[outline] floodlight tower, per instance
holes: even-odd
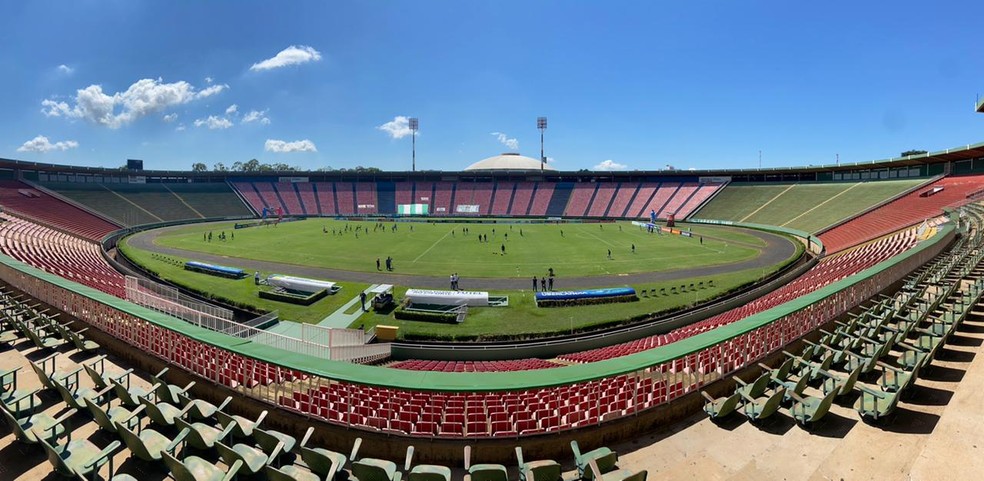
[[[411,132],[412,138],[412,171],[416,172],[415,171],[415,140],[416,134],[419,129],[419,119],[415,117],[409,118],[409,128]]]
[[[541,159],[541,173],[544,169],[544,166],[546,161],[546,157],[544,155],[544,132],[547,127],[547,117],[537,117],[537,127],[540,132],[541,150],[540,161]]]

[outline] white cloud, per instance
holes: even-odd
[[[207,84],[212,84],[214,80],[212,77],[205,77],[204,81],[205,80]]]
[[[184,124],[180,124],[179,126],[175,128],[175,131],[184,131],[186,130],[186,126]]]
[[[232,104],[225,110],[226,115],[229,115],[237,113],[238,109],[238,105],[236,104]]]
[[[593,170],[600,171],[607,171],[624,170],[628,168],[628,166],[624,164],[621,164],[609,159],[601,162],[593,167]]]
[[[409,127],[409,118],[405,116],[395,116],[393,120],[378,126],[377,129],[385,132],[393,139],[399,139],[411,135],[412,133]]]
[[[121,127],[149,114],[172,107],[217,94],[228,88],[228,85],[214,85],[197,92],[192,85],[184,81],[164,84],[161,78],[157,79],[141,79],[133,84],[124,92],[117,92],[111,95],[104,93],[100,85],[91,85],[83,89],[79,89],[74,100],[75,105],[48,99],[42,101],[42,111],[46,116],[78,118],[114,129]]]
[[[61,73],[67,75],[71,75],[74,71],[74,69],[64,64],[60,64],[55,68]]]
[[[260,111],[254,110],[249,111],[251,112],[246,113],[243,117],[241,121],[242,124],[248,123],[257,122],[263,125],[268,125],[271,123],[270,119],[266,116],[267,110]]]
[[[267,139],[265,143],[264,149],[269,152],[287,153],[298,152],[317,152],[315,144],[309,140],[300,140],[291,142],[287,142],[282,140]]]
[[[207,126],[210,129],[227,129],[233,125],[231,121],[227,119],[222,117],[218,117],[213,115],[205,119],[196,119],[193,124],[197,127]]]
[[[162,116],[163,121],[167,123],[170,123],[174,121],[178,118],[178,114],[174,113],[173,113]]]
[[[26,142],[16,150],[19,152],[31,152],[46,153],[50,151],[63,151],[76,148],[79,146],[78,142],[72,140],[62,141],[51,143],[48,138],[42,135],[38,135],[33,139]]]
[[[260,71],[273,69],[292,65],[296,65],[321,60],[321,53],[309,46],[295,46],[293,45],[283,50],[273,57],[254,64],[250,67],[250,71]]]
[[[517,138],[509,138],[507,134],[499,132],[492,132],[491,135],[496,136],[498,141],[504,145],[511,150],[515,151],[519,149],[519,144]]]

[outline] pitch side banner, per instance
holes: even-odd
[[[419,289],[408,289],[405,295],[412,303],[429,304],[447,306],[457,306],[466,305],[472,307],[483,307],[489,305],[488,292],[470,291],[433,290]]]

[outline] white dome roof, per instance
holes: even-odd
[[[504,153],[499,155],[487,158],[477,162],[467,167],[465,171],[480,170],[541,170],[541,164],[538,160],[515,153]],[[542,169],[553,171],[557,170],[545,164]]]

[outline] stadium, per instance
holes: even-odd
[[[984,378],[984,152],[980,89],[984,66],[978,61],[983,4],[726,2],[259,2],[9,2],[1,8],[0,143],[0,481],[75,479],[118,481],[643,481],[660,479],[961,480],[980,477]]]
[[[272,479],[327,479],[344,471],[359,479],[448,479],[453,471],[491,479],[632,478],[681,475],[683,466],[652,457],[690,435],[717,450],[732,442],[777,442],[813,451],[853,449],[884,439],[926,438],[927,416],[942,424],[940,407],[974,395],[959,380],[980,341],[981,239],[984,143],[939,152],[866,163],[744,171],[567,172],[542,169],[537,161],[510,155],[492,157],[458,172],[288,173],[214,173],[86,168],[9,160],[0,161],[3,304],[3,409],[10,430],[0,451],[5,463],[23,446],[41,443],[57,461],[5,469],[129,477],[155,466],[177,479],[204,479],[193,463],[210,463],[209,473],[259,473]],[[106,434],[70,443],[57,440],[63,430]],[[541,290],[529,276],[546,276],[556,268],[557,289]],[[467,290],[449,289],[447,273],[461,270]],[[178,443],[203,454],[180,461],[172,455]],[[814,469],[828,457],[807,453],[803,461]],[[955,434],[933,434],[932,442],[951,443]],[[770,456],[790,455],[776,446]]]

